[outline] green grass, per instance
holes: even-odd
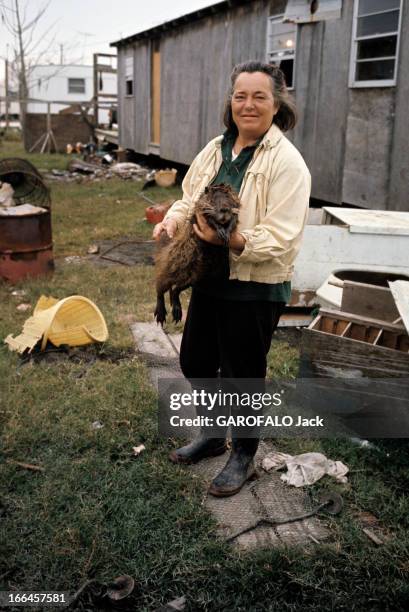
[[[189,610],[267,611],[318,610],[404,610],[409,606],[408,457],[406,445],[378,442],[378,450],[357,448],[346,441],[279,440],[278,449],[292,453],[316,450],[347,463],[351,470],[348,486],[336,486],[345,499],[345,511],[329,522],[334,542],[307,550],[270,550],[244,554],[230,548],[216,537],[214,522],[202,505],[203,484],[166,460],[171,442],[158,437],[156,423],[156,397],[148,382],[147,369],[134,353],[128,319],[151,320],[154,298],[152,267],[95,267],[88,263],[68,264],[62,259],[68,255],[84,255],[89,244],[100,239],[128,236],[148,238],[152,228],[143,221],[145,203],[136,196],[137,183],[114,180],[108,182],[52,185],[54,242],[57,262],[55,275],[18,284],[28,294],[18,298],[11,296],[12,287],[0,283],[0,338],[19,332],[27,314],[15,311],[19,301],[34,304],[42,293],[60,298],[77,292],[95,301],[105,316],[111,336],[104,346],[59,357],[52,354],[37,362],[22,360],[2,345],[0,349],[0,385],[2,449],[0,468],[0,590],[76,590],[88,577],[104,581],[126,572],[137,579],[138,610],[153,610],[159,603],[186,594]],[[269,375],[294,377],[297,367],[298,351],[283,342],[274,342],[269,357]],[[389,540],[378,548],[363,534],[358,517],[363,510],[375,514]],[[44,473],[30,472],[7,462],[11,459],[44,466]],[[57,156],[31,157],[39,167],[56,167]],[[309,489],[313,496],[335,484],[325,479]],[[3,143],[1,155],[22,153],[14,143]],[[131,458],[131,449],[142,442],[147,448],[138,458]],[[158,200],[168,197],[168,191],[151,190],[150,196]],[[91,423],[100,420],[104,428],[94,430]]]

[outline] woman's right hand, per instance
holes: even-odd
[[[177,228],[177,222],[173,219],[167,219],[155,225],[153,232],[153,239],[158,241],[162,232],[166,232],[169,238],[173,238],[176,232]]]

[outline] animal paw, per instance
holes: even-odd
[[[172,310],[172,315],[174,322],[178,323],[179,322],[181,321],[182,317],[182,309],[180,304],[175,304],[177,305],[173,305]]]
[[[167,313],[166,308],[160,305],[157,305],[154,312],[154,319],[155,317],[157,323],[163,325],[165,322]]]

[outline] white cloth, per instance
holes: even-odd
[[[324,454],[315,452],[305,453],[294,456],[279,452],[271,452],[262,460],[262,466],[265,471],[278,470],[287,467],[287,472],[281,475],[281,480],[292,486],[299,487],[312,484],[320,479],[326,474],[335,478],[338,482],[345,483],[348,481],[346,475],[350,469],[340,461],[334,461],[327,458]]]

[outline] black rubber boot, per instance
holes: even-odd
[[[258,478],[253,459],[258,447],[259,441],[257,438],[248,438],[242,439],[236,438],[232,440],[232,451],[229,460],[223,469],[212,482],[208,492],[212,495],[219,497],[225,497],[234,495],[240,491],[246,481]]]
[[[173,463],[184,464],[190,464],[195,463],[204,458],[217,456],[223,454],[227,449],[225,438],[207,438],[203,432],[189,444],[174,451],[169,454],[169,458]]]

